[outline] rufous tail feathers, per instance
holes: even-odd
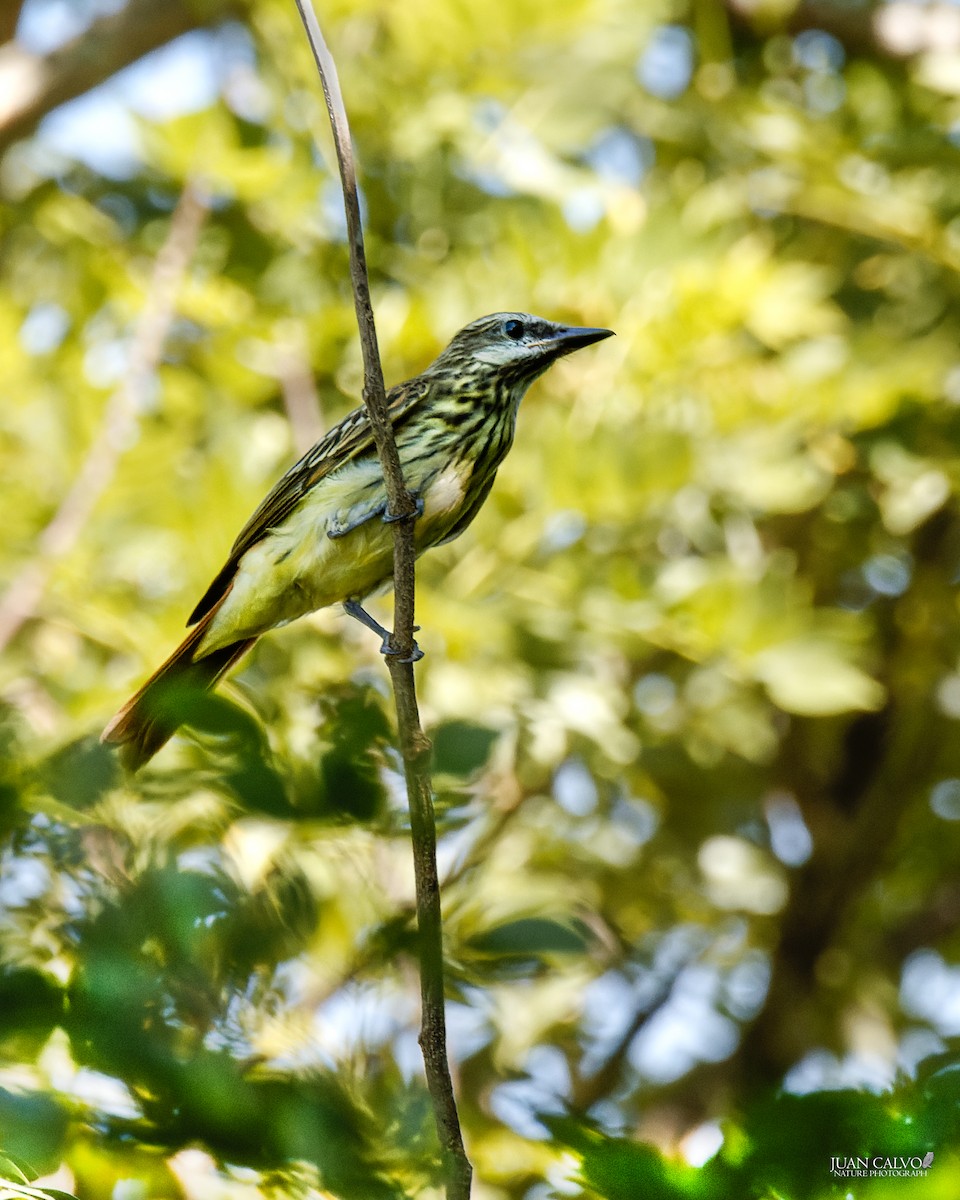
[[[116,714],[101,734],[101,742],[119,744],[122,764],[130,771],[136,771],[158,752],[182,723],[182,701],[185,693],[211,689],[239,658],[251,648],[257,638],[243,639],[195,659],[195,654],[217,610],[214,608],[203,617],[174,652]]]

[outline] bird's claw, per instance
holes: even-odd
[[[391,645],[392,634],[388,631],[384,631],[381,647],[381,653],[385,656],[396,656],[400,652]],[[424,653],[420,648],[415,639],[412,644],[412,650],[410,655],[398,658],[399,663],[415,663],[424,657]],[[412,631],[414,633],[419,632],[421,628],[419,625],[414,625]]]
[[[353,520],[342,523],[335,517],[328,522],[327,535],[330,540],[338,540],[357,529],[379,515],[384,523],[390,524],[407,520],[415,520],[422,516],[424,511],[424,502],[421,496],[414,496],[414,512],[400,515],[391,514],[386,504],[372,511],[368,511]]]
[[[397,658],[398,663],[411,664],[416,662],[424,657],[424,653],[415,640],[413,641],[411,654]],[[392,657],[400,654],[399,650],[393,647],[389,642],[393,634],[387,633],[382,642],[380,650],[383,655]],[[420,627],[415,625],[414,632],[418,631]]]
[[[413,496],[414,502],[414,510],[412,513],[398,514],[393,514],[385,507],[382,514],[382,522],[390,524],[406,520],[415,520],[421,517],[424,511],[424,500],[420,495]]]
[[[328,522],[327,535],[330,540],[337,540],[344,537],[370,520],[378,514],[378,510],[371,513],[367,513],[354,520],[347,523],[342,523],[335,517]]]
[[[342,602],[346,613],[362,623],[366,627],[381,636],[381,653],[387,656],[395,656],[400,652],[391,645],[393,634],[383,626],[363,608],[359,601],[351,599]],[[403,663],[414,663],[425,655],[414,640],[411,654],[398,660]],[[421,627],[415,624],[412,629],[412,633],[418,632]]]

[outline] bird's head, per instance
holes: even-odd
[[[525,313],[501,312],[479,318],[461,329],[434,363],[434,367],[442,370],[453,368],[495,377],[510,384],[528,385],[560,357],[613,335],[613,331],[601,328],[567,326]]]

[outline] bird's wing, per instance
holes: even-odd
[[[366,408],[361,406],[351,412],[322,438],[280,479],[241,530],[232,547],[227,561],[212,582],[189,617],[187,624],[194,625],[220,599],[230,585],[241,559],[246,552],[284,522],[310,490],[335,469],[372,450],[374,442]],[[394,430],[403,424],[426,393],[426,384],[421,380],[413,380],[391,389],[387,396],[388,410]]]

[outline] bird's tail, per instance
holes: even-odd
[[[196,653],[215,613],[215,608],[202,618],[173,653],[115,715],[101,734],[100,742],[118,744],[121,748],[121,759],[127,770],[136,771],[158,752],[182,723],[184,700],[189,693],[211,689],[240,657],[250,649],[257,638],[243,639],[197,658]]]

